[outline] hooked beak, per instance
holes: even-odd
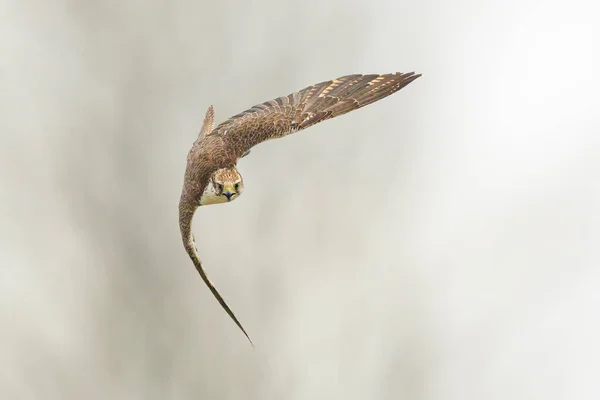
[[[224,196],[226,196],[228,202],[232,200],[231,199],[235,193],[229,188],[226,188],[223,193]]]

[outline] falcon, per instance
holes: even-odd
[[[192,229],[192,219],[197,208],[201,206],[231,202],[239,197],[244,189],[243,179],[236,166],[238,160],[246,156],[255,145],[271,139],[281,138],[324,121],[347,113],[382,99],[398,91],[422,75],[413,73],[397,73],[386,74],[349,75],[316,84],[285,96],[256,105],[232,117],[214,128],[214,110],[212,105],[208,108],[200,131],[187,156],[187,163],[179,206],[179,224],[182,238],[185,249],[203,280],[219,303],[251,343],[251,339],[233,312],[207,276],[199,257]]]

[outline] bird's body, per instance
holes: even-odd
[[[286,96],[262,103],[232,117],[214,128],[214,112],[212,106],[207,111],[202,128],[188,155],[183,187],[179,207],[179,224],[185,248],[201,276],[215,297],[233,320],[249,339],[247,333],[206,275],[199,258],[191,228],[191,223],[195,210],[200,206],[229,202],[239,197],[243,190],[243,180],[236,167],[238,160],[247,155],[252,147],[267,140],[283,137],[294,132],[307,128],[319,122],[339,116],[384,98],[401,89],[421,75],[411,73],[396,73],[381,75],[350,75],[317,84]]]

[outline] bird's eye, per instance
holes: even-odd
[[[238,192],[239,190],[239,183],[236,183],[234,186],[235,191]]]
[[[215,183],[216,187],[218,192],[222,192],[223,190],[223,185],[219,183]]]

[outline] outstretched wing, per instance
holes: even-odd
[[[186,196],[185,197],[185,191],[179,206],[179,224],[185,248],[189,256],[201,277],[219,303],[226,312],[247,338],[252,346],[254,347],[252,341],[244,328],[226,302],[208,277],[202,265],[197,251],[194,237],[191,230],[191,224],[197,206],[192,204]]]
[[[421,75],[411,72],[403,73],[360,75],[349,75],[310,86],[295,93],[256,105],[251,108],[232,117],[215,128],[209,135],[218,135],[222,137],[229,152],[239,158],[244,155],[254,146],[264,141],[282,137],[294,132],[307,128],[319,122],[339,116],[377,101],[400,90]]]

